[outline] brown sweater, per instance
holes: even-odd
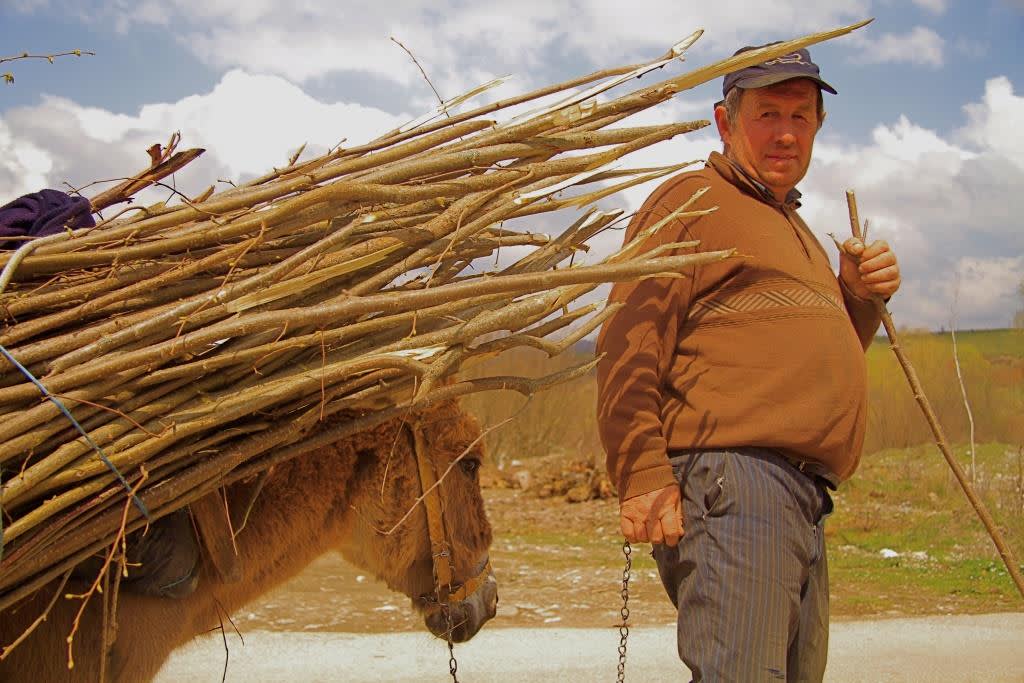
[[[718,211],[702,217],[678,219],[665,226],[644,245],[644,251],[669,242],[700,240],[699,251],[735,248],[740,257],[690,269],[680,278],[653,278],[615,285],[608,300],[626,304],[604,324],[598,339],[598,353],[606,354],[598,366],[598,423],[610,474],[623,500],[674,484],[668,450],[756,447],[775,448],[794,458],[822,463],[842,481],[851,476],[859,462],[866,420],[866,366],[863,354],[880,324],[873,304],[851,294],[835,276],[824,249],[796,212],[796,201],[780,204],[721,155],[713,152],[704,170],[682,174],[664,183],[649,197],[628,228],[626,240],[664,217],[705,186],[711,189],[692,208],[718,207]]]

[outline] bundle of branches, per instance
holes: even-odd
[[[698,32],[654,62],[605,71],[455,115],[451,101],[428,117],[358,147],[335,150],[227,190],[114,217],[91,228],[40,238],[0,257],[4,328],[0,334],[0,449],[3,555],[0,561],[0,610],[133,529],[189,503],[209,491],[418,406],[465,393],[500,388],[529,392],[588,371],[592,362],[537,380],[503,376],[454,382],[451,375],[466,363],[522,344],[557,353],[596,328],[611,309],[573,303],[600,283],[677,272],[690,265],[725,258],[730,252],[680,254],[679,244],[641,254],[639,243],[671,219],[691,212],[692,201],[595,266],[573,266],[572,255],[621,214],[589,208],[556,237],[505,228],[503,221],[594,203],[623,188],[673,172],[681,167],[623,170],[610,166],[624,155],[707,125],[707,121],[620,128],[613,124],[727,72],[848,32],[859,25],[772,45],[598,104],[598,94],[680,57]],[[498,123],[488,114],[560,93],[574,93],[550,106]],[[482,269],[481,259],[511,247],[534,247],[511,264]]]

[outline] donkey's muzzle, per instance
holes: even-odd
[[[442,603],[427,613],[425,620],[428,629],[436,636],[443,639],[449,639],[453,642],[465,642],[472,638],[486,622],[495,616],[498,602],[497,583],[492,571],[486,577],[475,591],[460,601]]]

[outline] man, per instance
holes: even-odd
[[[652,193],[629,227],[626,241],[690,199],[699,188],[711,188],[693,208],[719,207],[708,216],[675,219],[647,241],[645,251],[669,243],[700,239],[700,251],[737,248],[737,258],[689,269],[682,278],[654,278],[614,286],[609,300],[626,304],[605,324],[598,341],[599,425],[611,475],[619,490],[622,532],[630,542],[652,542],[664,586],[678,609],[678,649],[696,681],[821,680],[825,668],[828,628],[828,588],[822,524],[832,505],[828,492],[853,473],[859,461],[866,419],[866,370],[864,354],[880,323],[871,296],[891,296],[901,284],[896,258],[884,241],[866,246],[853,239],[846,241],[837,279],[825,251],[797,213],[800,194],[795,188],[809,166],[814,139],[825,118],[821,90],[834,94],[805,49],[726,75],[715,117],[725,154],[712,153],[704,170],[678,175]]]

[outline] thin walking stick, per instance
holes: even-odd
[[[879,313],[890,342],[890,346],[897,358],[907,378],[915,399],[919,405],[933,433],[935,441],[964,492],[989,534],[1020,593],[1024,598],[1024,578],[1021,574],[1018,562],[1011,549],[1005,542],[999,530],[984,504],[977,495],[947,443],[943,430],[920,383],[913,367],[899,344],[895,326],[885,304],[879,296],[873,294],[872,299]],[[855,196],[852,190],[846,191],[851,228],[855,238],[862,239],[862,234]]]

